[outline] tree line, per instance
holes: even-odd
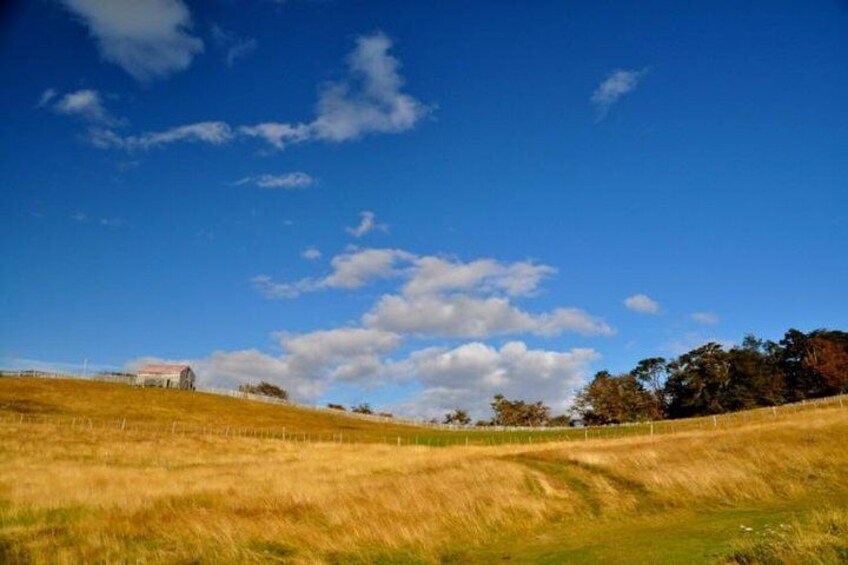
[[[604,425],[702,416],[794,402],[848,392],[848,332],[817,330],[806,333],[790,328],[779,342],[763,340],[751,335],[746,336],[740,345],[727,348],[718,343],[710,342],[672,359],[654,357],[640,360],[631,371],[615,375],[605,370],[599,371],[589,383],[577,392],[570,414],[551,416],[549,407],[541,401],[533,403],[505,399],[502,394],[495,396],[491,405],[494,416],[490,420],[478,421],[476,425],[523,426]],[[471,422],[466,411],[457,409],[445,415],[443,423],[467,425]]]
[[[779,342],[763,340],[751,335],[746,336],[740,345],[727,348],[718,343],[710,342],[672,359],[657,357],[642,359],[630,372],[615,374],[603,370],[596,373],[591,381],[577,392],[570,413],[553,416],[549,407],[542,401],[509,400],[502,394],[495,395],[491,403],[492,419],[475,421],[476,426],[558,427],[578,424],[602,425],[703,416],[794,402],[848,392],[848,332],[817,329],[806,333],[790,328]],[[258,385],[242,384],[239,391],[287,400],[288,392],[275,385],[262,381]],[[440,423],[465,426],[473,422],[466,410],[458,408],[444,415]],[[362,403],[350,408],[351,413],[375,414],[368,403]],[[344,411],[344,405],[330,403],[327,408]],[[378,416],[393,417],[389,412],[377,412]]]

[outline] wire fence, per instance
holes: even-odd
[[[206,389],[201,392],[266,403],[283,405],[373,421],[403,425],[400,431],[385,433],[376,428],[372,430],[355,430],[309,431],[276,426],[255,427],[231,425],[210,425],[176,420],[164,421],[149,421],[78,416],[59,416],[0,410],[0,424],[13,426],[44,425],[82,431],[108,430],[139,434],[165,434],[175,436],[213,436],[229,438],[246,438],[269,439],[298,443],[377,443],[401,446],[417,445],[434,447],[527,444],[562,441],[581,441],[635,437],[646,437],[699,431],[726,430],[752,424],[778,421],[800,413],[824,409],[847,409],[848,395],[806,400],[796,403],[680,420],[666,420],[609,426],[540,428],[454,426],[344,412],[327,408],[299,405],[268,397],[223,389]],[[75,377],[62,373],[5,372],[1,376],[66,379]]]

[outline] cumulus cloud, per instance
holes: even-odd
[[[564,352],[528,348],[522,341],[512,341],[498,348],[479,342],[468,343],[452,349],[442,348],[430,348],[414,352],[405,360],[397,364],[394,370],[414,376],[424,386],[422,391],[394,409],[421,417],[437,417],[456,407],[468,409],[476,417],[486,416],[490,411],[488,405],[494,395],[500,393],[510,398],[518,398],[530,401],[543,400],[556,411],[566,410],[572,400],[574,391],[581,386],[587,376],[589,365],[601,357],[594,349],[577,348]]]
[[[269,381],[285,388],[297,402],[314,402],[337,383],[369,386],[415,380],[421,384],[423,390],[397,408],[406,415],[432,417],[458,406],[466,408],[480,418],[487,412],[487,405],[494,394],[502,393],[512,398],[543,399],[556,410],[564,410],[587,375],[589,365],[600,357],[594,349],[576,348],[565,352],[531,348],[521,341],[509,342],[498,348],[479,342],[468,343],[452,348],[434,347],[413,351],[404,358],[394,361],[386,357],[401,346],[401,337],[391,332],[360,328],[340,328],[301,334],[282,334],[278,337],[284,353],[275,356],[253,349],[233,351],[218,351],[205,358],[172,360],[192,364],[201,387],[235,387],[246,382]],[[131,368],[147,362],[164,361],[157,358],[142,358],[128,363]]]
[[[331,261],[332,272],[324,277],[316,278],[305,278],[292,282],[276,282],[267,275],[261,275],[252,279],[254,286],[269,298],[294,298],[304,293],[330,288],[341,289],[353,289],[361,287],[373,281],[401,275],[398,265],[413,258],[413,254],[397,249],[353,249],[334,257]]]
[[[312,402],[333,383],[339,381],[354,381],[363,383],[380,375],[384,367],[380,357],[398,348],[401,341],[400,336],[377,330],[358,328],[340,328],[301,334],[279,334],[279,340],[284,354],[276,356],[253,349],[233,351],[217,351],[207,357],[195,359],[182,359],[177,361],[191,364],[198,376],[200,387],[225,387],[232,388],[244,383],[263,380],[277,384],[287,389],[294,399],[303,402]],[[136,367],[144,363],[163,360],[154,358],[145,358],[132,361],[127,366]]]
[[[529,333],[542,336],[555,336],[567,331],[588,335],[612,335],[615,331],[602,320],[576,308],[558,308],[537,314],[526,311],[512,303],[513,298],[534,294],[542,280],[556,271],[552,267],[525,261],[506,264],[490,259],[483,259],[467,262],[435,256],[420,256],[398,249],[352,249],[331,259],[332,272],[322,277],[308,277],[290,282],[277,282],[265,274],[252,278],[253,286],[268,298],[294,298],[305,293],[328,289],[357,289],[377,280],[398,279],[405,281],[398,294],[385,294],[362,318],[362,323],[367,327],[423,337],[448,337],[481,338],[497,335]]]
[[[196,55],[204,50],[203,42],[191,34],[191,15],[185,4],[180,0],[61,0],[66,7],[85,24],[94,40],[103,59],[118,66],[138,80],[143,81],[164,77],[172,73],[186,69]]]
[[[292,189],[305,188],[316,184],[316,180],[308,174],[301,172],[291,172],[293,173],[275,174],[264,174],[256,176],[245,177],[235,182],[234,185],[252,184],[261,188],[273,188]]]
[[[617,70],[610,73],[602,83],[597,88],[592,95],[591,102],[595,105],[599,120],[604,118],[612,106],[619,101],[622,97],[631,92],[637,87],[647,73],[647,69],[640,70]]]
[[[333,272],[323,279],[323,285],[330,288],[358,288],[374,280],[389,278],[400,275],[401,271],[398,268],[399,263],[410,260],[414,257],[411,253],[398,249],[355,249],[334,257],[331,261]]]
[[[485,292],[502,291],[511,296],[533,295],[541,281],[556,272],[553,267],[522,261],[506,265],[491,259],[482,259],[469,262],[465,262],[432,256],[424,256],[416,259],[408,282],[403,290],[405,295],[416,296],[446,292],[475,290]]]
[[[402,290],[404,295],[413,297],[450,292],[467,292],[479,294],[503,294],[509,296],[526,296],[535,294],[541,281],[557,271],[552,267],[527,261],[505,264],[492,259],[482,259],[469,262],[434,256],[420,256],[403,250],[390,248],[370,248],[362,249],[353,247],[331,259],[332,272],[324,277],[302,279],[291,284],[304,291],[328,288],[357,288],[376,280],[401,276],[407,281]]]
[[[644,294],[638,294],[629,297],[624,300],[624,303],[627,308],[635,312],[646,314],[658,314],[660,311],[660,307],[659,303]]]
[[[384,232],[388,230],[388,225],[386,224],[376,222],[376,215],[370,211],[362,211],[360,214],[360,222],[357,226],[345,228],[347,232],[354,237],[359,238],[373,231],[382,231]]]
[[[447,296],[437,295],[426,295],[412,298],[396,295],[384,295],[371,311],[363,315],[363,323],[367,326],[405,334],[446,337],[483,338],[498,335],[530,333],[545,336],[552,336],[567,332],[574,332],[586,335],[611,335],[614,330],[603,321],[575,308],[559,308],[539,314],[532,314],[515,306],[506,298],[496,297],[480,298],[460,294]]]
[[[690,315],[690,317],[692,320],[698,323],[706,325],[715,325],[719,323],[720,319],[717,313],[711,312],[695,312]]]
[[[323,91],[318,104],[318,116],[312,124],[315,136],[321,139],[336,141],[355,139],[369,133],[396,133],[410,129],[429,112],[428,108],[414,98],[401,92],[404,80],[400,74],[401,61],[389,54],[393,42],[384,34],[378,33],[358,38],[355,50],[347,57],[350,76],[347,81],[329,84]]]

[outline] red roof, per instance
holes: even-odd
[[[190,369],[189,365],[181,364],[149,364],[141,367],[138,371],[139,373],[158,374],[180,373],[186,369]]]

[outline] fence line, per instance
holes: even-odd
[[[727,428],[735,424],[768,419],[769,414],[773,419],[781,415],[815,408],[838,405],[841,409],[848,406],[848,394],[800,401],[777,406],[763,407],[741,411],[676,420],[661,420],[575,428],[570,426],[542,427],[516,426],[484,426],[445,424],[399,417],[391,417],[338,410],[327,407],[302,404],[276,398],[229,389],[211,388],[199,388],[196,392],[284,406],[347,418],[354,418],[372,422],[396,424],[409,427],[456,434],[465,433],[475,435],[495,432],[509,434],[529,434],[528,437],[551,436],[557,437],[577,431],[587,439],[607,437],[622,437],[639,434],[637,430],[646,429],[651,436],[676,431],[688,431]],[[105,379],[68,373],[54,373],[35,371],[0,371],[0,377],[21,377],[51,379],[62,379],[113,382]],[[611,431],[602,434],[603,430],[620,430],[617,434]],[[356,432],[367,436],[369,432]]]
[[[21,413],[0,414],[0,423],[13,425],[36,424],[51,424],[81,430],[111,429],[126,432],[149,432],[176,435],[204,435],[274,439],[299,443],[381,443],[400,446],[407,445],[421,445],[434,446],[528,444],[536,442],[571,441],[633,437],[650,437],[695,431],[726,430],[750,423],[774,421],[798,413],[830,407],[844,409],[848,404],[848,395],[806,400],[796,403],[682,420],[665,420],[612,426],[543,428],[507,427],[469,427],[434,425],[418,428],[421,432],[415,435],[414,430],[388,434],[381,430],[367,431],[336,431],[314,432],[287,429],[283,427],[254,428],[228,425],[212,426],[172,420],[169,424],[141,421],[131,422],[126,419],[101,419],[77,416],[56,417]],[[216,394],[279,404],[291,405],[282,401],[244,393],[220,390]],[[345,416],[353,414],[311,406],[314,410],[329,411]],[[53,374],[39,378],[68,378],[67,374]],[[379,421],[395,423],[395,419],[377,417]],[[10,376],[7,371],[1,376]]]

